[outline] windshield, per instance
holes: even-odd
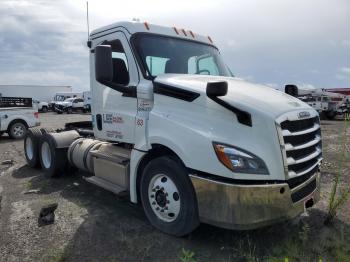
[[[56,101],[64,101],[67,97],[63,95],[56,95],[54,99]]]
[[[196,74],[222,76],[232,76],[223,62],[219,52],[215,47],[202,43],[175,38],[148,34],[138,34],[134,40],[134,45],[139,55],[144,66],[147,70],[147,76],[155,77],[155,76],[166,73],[185,74]]]

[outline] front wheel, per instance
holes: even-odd
[[[154,159],[147,165],[142,174],[140,190],[141,192],[141,200],[147,217],[152,225],[166,233],[177,236],[183,236],[192,232],[199,224],[199,220],[197,202],[195,192],[192,184],[189,178],[186,168],[174,158],[167,156]]]

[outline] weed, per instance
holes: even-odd
[[[257,249],[255,244],[247,234],[247,236],[246,238],[239,241],[237,249],[234,249],[235,252],[237,252],[238,257],[243,258],[247,261],[251,262],[260,261],[257,255]]]
[[[183,248],[182,249],[180,259],[181,262],[197,262],[197,260],[195,258],[195,253],[193,251],[187,250]]]
[[[328,212],[327,216],[325,220],[325,224],[331,224],[334,218],[337,214],[338,209],[347,201],[350,195],[350,186],[346,188],[341,192],[337,192],[339,191],[340,180],[341,176],[344,172],[344,168],[346,168],[343,164],[347,162],[347,151],[346,153],[347,137],[348,121],[349,120],[345,119],[344,124],[344,132],[342,136],[341,146],[342,145],[343,145],[343,149],[338,158],[337,161],[339,164],[338,170],[336,172],[335,178],[333,183],[329,200],[328,208]]]
[[[26,189],[30,190],[31,188],[32,190],[32,186],[33,186],[31,181],[28,181],[26,184]]]

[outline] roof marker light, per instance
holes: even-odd
[[[145,28],[148,30],[150,30],[149,24],[146,22],[144,22]]]
[[[191,30],[189,31],[192,37],[195,38],[195,35],[194,34]]]
[[[185,36],[187,36],[186,31],[183,29],[181,29],[181,30]]]
[[[210,43],[214,43],[213,42],[210,36],[208,36],[208,41],[209,39]]]
[[[179,33],[176,27],[173,27],[173,28],[177,35],[179,34]]]

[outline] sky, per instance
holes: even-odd
[[[135,18],[155,24],[185,28],[199,34],[210,35],[221,51],[225,61],[235,75],[248,81],[264,84],[282,90],[285,84],[296,84],[303,88],[325,88],[350,87],[350,0],[237,0],[178,0],[174,1],[156,0],[131,0],[125,1],[89,0],[90,30],[112,23],[124,20],[130,21]],[[75,91],[89,90],[89,67],[87,42],[86,9],[86,0],[0,0],[0,84],[71,85]]]

